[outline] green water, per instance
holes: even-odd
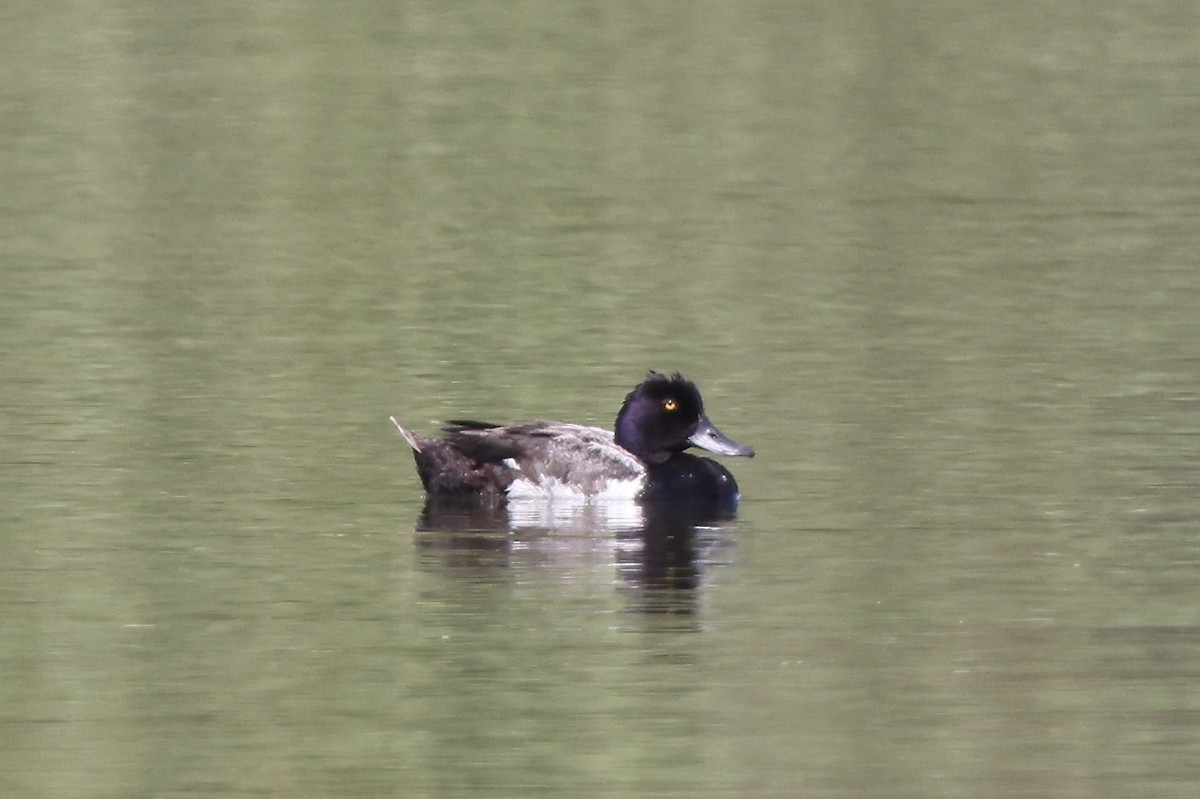
[[[1180,3],[580,3],[517,3],[27,4],[4,11],[0,34],[0,469],[0,794],[25,797],[1129,797],[1194,797],[1200,782],[1200,392],[1196,382],[1200,333],[1200,10]],[[418,531],[421,488],[389,414],[427,433],[443,418],[558,418],[609,425],[625,392],[650,368],[682,371],[701,385],[713,421],[759,456],[727,461],[745,494],[739,520],[710,535],[695,587],[658,606],[629,579],[621,543],[602,533],[520,531],[462,540]]]

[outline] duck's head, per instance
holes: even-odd
[[[670,376],[651,371],[645,380],[627,395],[615,423],[615,442],[648,465],[660,464],[691,446],[697,446],[720,455],[753,457],[753,449],[737,443],[720,432],[706,416],[700,394],[695,385],[677,373]]]

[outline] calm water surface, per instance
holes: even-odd
[[[0,265],[6,282],[0,298],[0,794],[33,797],[425,796],[932,797],[1195,797],[1200,786],[1200,357],[1200,69],[1197,9],[1179,3],[927,4],[918,9],[790,3],[607,5],[536,1],[522,4],[360,3],[333,14],[322,4],[47,5],[7,11],[0,33]],[[702,385],[713,420],[759,456],[730,462],[745,492],[739,518],[644,548],[613,508],[527,510],[518,522],[430,529],[411,462],[387,415],[427,432],[454,415],[513,421],[546,416],[609,425],[625,392],[650,368],[682,371]]]

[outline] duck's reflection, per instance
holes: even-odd
[[[428,497],[416,526],[418,546],[434,554],[437,561],[448,567],[466,570],[478,569],[483,571],[507,567],[509,562],[512,540],[508,533],[507,514],[503,505],[476,497]]]
[[[726,560],[736,506],[681,503],[568,503],[543,501],[493,502],[473,497],[429,497],[417,525],[417,543],[438,565],[458,571],[499,571],[524,567],[546,567],[562,570],[581,568],[591,571],[606,564],[615,567],[621,589],[633,610],[646,613],[692,614],[696,609],[696,595],[706,571]]]

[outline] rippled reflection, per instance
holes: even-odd
[[[710,503],[654,503],[581,501],[573,502],[526,499],[505,504],[472,497],[428,497],[417,524],[417,545],[427,553],[435,553],[441,566],[470,576],[491,571],[543,568],[563,570],[612,566],[630,610],[648,613],[690,614],[696,610],[696,592],[702,588],[704,573],[723,562],[732,546],[736,506],[715,506]],[[598,553],[606,556],[600,564],[595,561]]]

